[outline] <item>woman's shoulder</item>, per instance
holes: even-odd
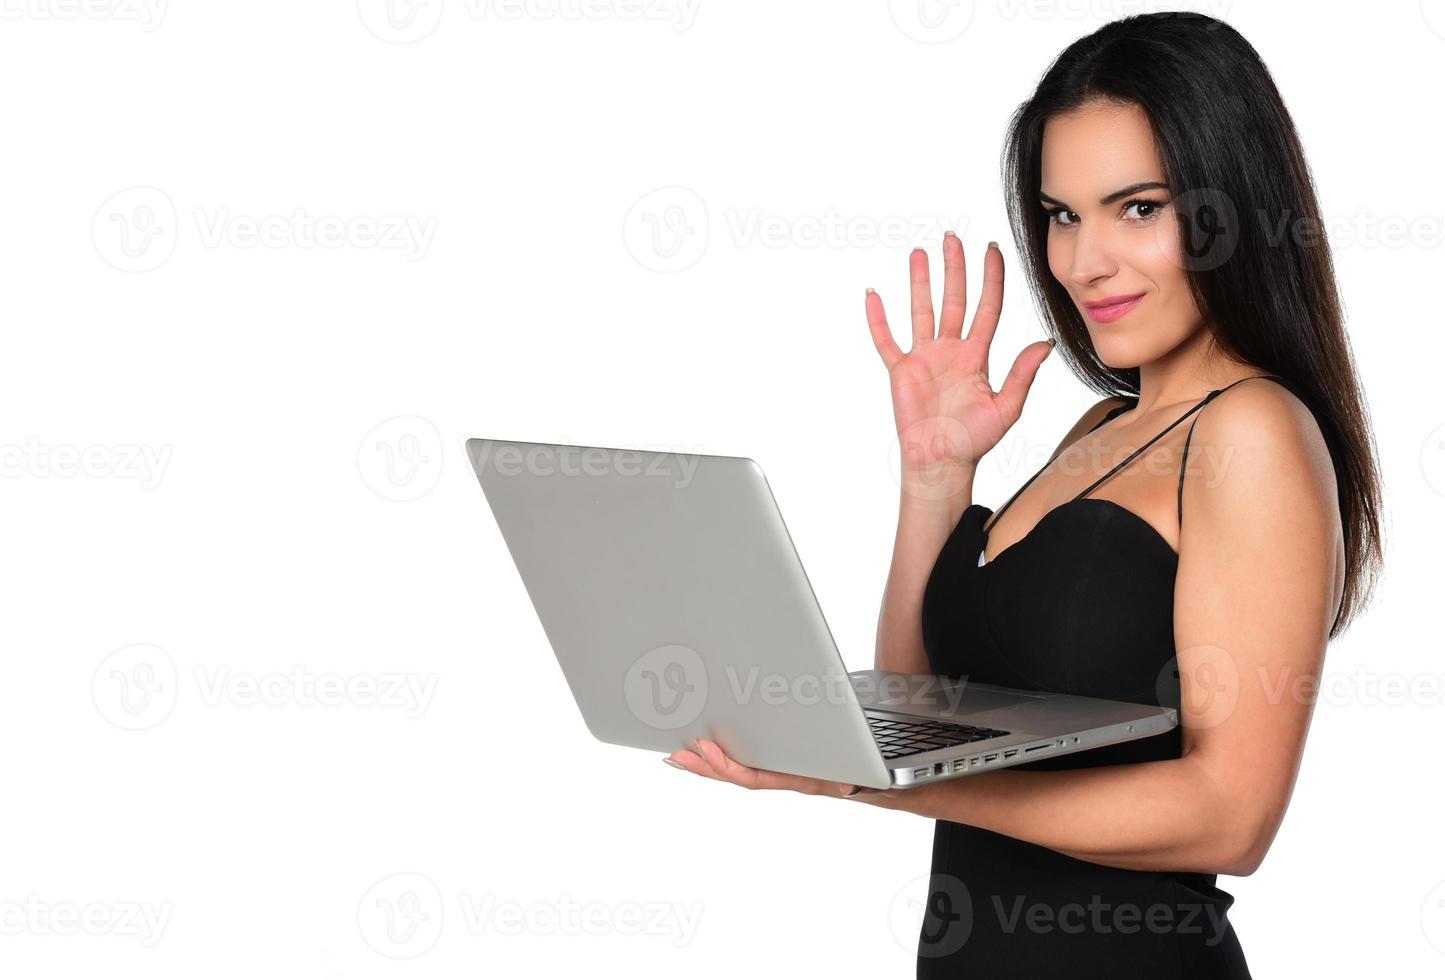
[[[1133,400],[1122,396],[1112,396],[1098,401],[1083,413],[1062,439],[1055,450],[1056,455],[1104,421],[1110,414],[1133,405]]]
[[[1319,421],[1292,385],[1269,377],[1248,378],[1225,389],[1200,411],[1193,427],[1190,456],[1205,452],[1236,479],[1202,480],[1206,487],[1214,486],[1224,494],[1231,482],[1257,491],[1269,486],[1301,503],[1307,500],[1333,502],[1338,492],[1336,466]]]

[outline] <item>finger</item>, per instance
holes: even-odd
[[[1001,251],[996,242],[990,242],[984,258],[984,280],[979,303],[969,330],[969,339],[978,338],[986,347],[990,345],[999,322],[1002,308],[1004,291],[1004,263]]]
[[[865,312],[872,337],[874,345],[889,370],[904,356],[893,337],[885,316],[881,298],[873,289],[869,288],[865,295]]]
[[[697,750],[712,770],[717,773],[719,778],[750,788],[758,788],[757,771],[744,766],[728,757],[716,743],[706,739],[696,739]]]
[[[678,750],[666,758],[681,767],[695,774],[714,779],[721,778],[699,752],[683,750]]]
[[[1016,422],[1021,415],[1024,402],[1039,368],[1043,361],[1053,349],[1053,341],[1040,341],[1026,347],[1017,357],[996,398],[1001,413],[1010,424]]]
[[[927,252],[920,248],[912,251],[909,258],[912,326],[912,349],[917,349],[934,338],[934,321],[929,272],[929,262]]]
[[[950,230],[944,235],[943,252],[945,275],[942,305],[940,313],[938,334],[939,338],[960,338],[966,310],[967,294],[965,253],[961,241],[955,233]]]
[[[706,739],[697,739],[698,749],[714,772],[719,773],[719,778],[753,790],[786,790],[817,795],[836,785],[830,782],[766,770],[749,768],[731,759],[716,743]]]

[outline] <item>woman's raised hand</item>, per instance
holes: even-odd
[[[962,336],[967,297],[965,257],[961,241],[952,231],[945,233],[943,247],[945,275],[942,310],[935,326],[927,252],[916,248],[910,255],[912,346],[905,355],[892,338],[880,296],[870,288],[865,299],[866,315],[873,341],[888,370],[905,480],[935,487],[946,481],[949,471],[972,469],[1021,416],[1023,404],[1039,367],[1052,348],[1052,341],[1033,342],[1020,352],[997,394],[988,381],[988,353],[1003,305],[1004,267],[1001,251],[991,242],[985,254],[983,292],[966,338]]]

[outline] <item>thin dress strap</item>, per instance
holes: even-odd
[[[1053,456],[1020,487],[990,519],[981,529],[986,533],[1017,498],[1069,447],[1063,447]],[[1112,409],[1107,413],[1084,434],[1091,433],[1124,411],[1128,410],[1132,406],[1125,404]]]
[[[1155,435],[1071,500],[1078,500],[1086,496],[1142,454],[1153,444],[1224,391],[1245,380],[1251,380],[1247,378],[1234,382],[1222,389],[1215,389],[1173,422]],[[994,514],[982,530],[986,533],[1027,487],[1053,463],[1069,446],[1057,453],[1037,472]],[[1130,406],[1124,405],[1110,412],[1088,431],[1093,431]]]
[[[1178,524],[1182,529],[1182,518],[1183,508],[1182,499],[1189,447],[1193,432],[1198,420],[1197,417],[1188,430],[1182,451],[1177,494],[1177,506]],[[1212,391],[1198,407],[1202,407],[1215,397],[1243,381],[1258,378],[1265,378],[1276,381],[1288,387],[1287,383],[1280,376],[1270,375],[1262,375],[1241,379],[1221,389]]]

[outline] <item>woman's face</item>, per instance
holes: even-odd
[[[1191,294],[1181,256],[1179,228],[1147,118],[1138,106],[1092,102],[1074,112],[1049,118],[1044,131],[1040,204],[1050,215],[1047,255],[1052,275],[1065,287],[1083,318],[1100,361],[1112,368],[1131,368],[1161,358],[1195,334],[1204,322]]]

